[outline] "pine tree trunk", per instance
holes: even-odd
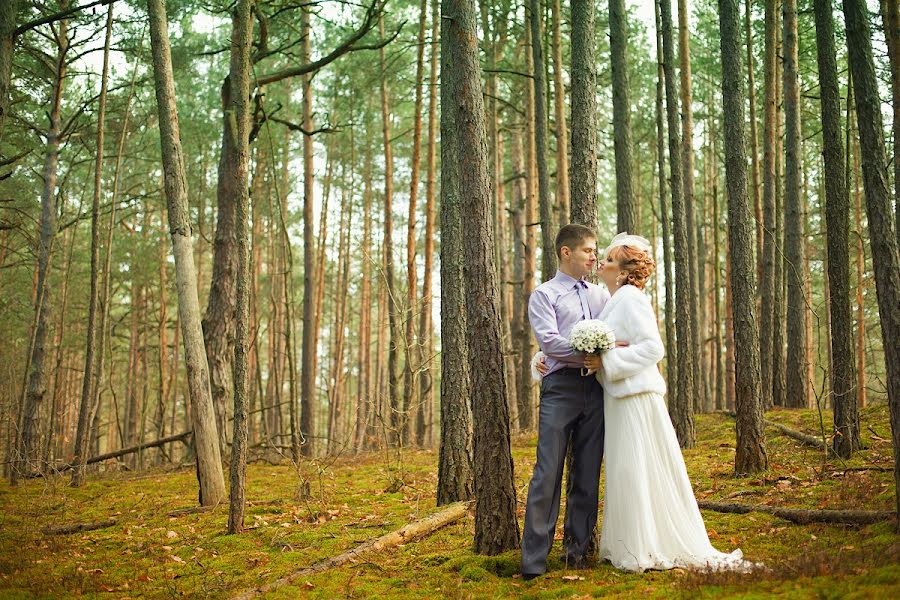
[[[755,256],[754,229],[747,195],[746,152],[744,133],[744,103],[740,54],[740,19],[739,0],[718,0],[721,43],[723,103],[727,189],[729,222],[728,228],[732,262],[730,276],[733,293],[733,311],[735,343],[735,371],[736,443],[735,474],[746,474],[764,471],[768,465],[765,443],[763,410],[759,390],[758,332],[755,311]]]
[[[872,55],[871,34],[865,1],[861,0],[843,0],[849,55],[849,61],[855,88],[855,103],[858,123],[868,222],[868,238],[871,244],[877,296],[885,359],[888,399],[890,409],[895,463],[894,468],[895,484],[900,486],[900,343],[900,287],[900,256],[891,205],[881,111],[881,105]],[[900,494],[896,505],[900,508]]]
[[[745,11],[745,34],[746,38],[749,106],[752,180],[752,194],[754,211],[756,222],[756,244],[757,280],[761,281],[762,275],[764,228],[764,220],[760,189],[760,174],[758,128],[758,120],[756,104],[756,82],[753,50],[752,21],[752,0],[746,0]]]
[[[627,54],[628,27],[624,0],[609,0],[609,24],[612,82],[613,118],[617,208],[617,232],[636,232],[636,209],[633,188],[632,165],[632,138],[630,114],[631,110],[628,91]]]
[[[776,246],[775,231],[775,198],[776,178],[775,161],[776,145],[775,141],[776,115],[775,79],[777,20],[776,0],[767,0],[765,6],[764,130],[763,179],[763,234],[760,270],[760,339],[761,394],[764,410],[773,406],[773,340],[776,315],[774,311]]]
[[[372,249],[371,235],[372,231],[372,195],[371,191],[372,171],[372,160],[371,141],[367,135],[363,167],[363,231],[360,250],[362,257],[360,269],[360,292],[359,339],[358,365],[359,370],[357,410],[354,443],[354,450],[360,453],[366,446],[371,445],[372,427],[369,417],[371,405],[374,401],[371,367],[371,309],[372,285],[371,281]],[[426,280],[429,280],[426,269]]]
[[[9,101],[15,39],[16,18],[19,7],[20,0],[8,0],[0,5],[0,139],[3,139],[5,121],[9,111]]]
[[[82,390],[74,451],[72,485],[79,486],[83,482],[88,440],[89,426],[92,419],[94,388],[99,383],[94,380],[95,362],[95,355],[97,343],[97,321],[99,297],[99,249],[100,239],[99,216],[102,179],[106,102],[108,83],[109,57],[113,11],[113,4],[109,4],[107,13],[100,95],[98,103],[98,116],[91,218],[91,257],[90,294],[87,324],[87,335]],[[102,348],[102,336],[99,342]]]
[[[441,30],[440,43],[441,112],[440,116],[441,138],[441,191],[440,214],[441,240],[440,250],[441,336],[441,365],[440,410],[441,435],[439,452],[437,505],[470,500],[474,494],[474,475],[472,459],[472,418],[469,401],[471,390],[468,356],[466,298],[463,270],[463,238],[458,153],[460,141],[455,96],[449,83],[451,64],[453,59],[447,20]],[[441,3],[441,16],[447,16],[448,4],[446,0]]]
[[[224,500],[225,492],[218,434],[210,389],[208,366],[202,335],[196,276],[194,269],[185,172],[175,103],[174,84],[164,0],[148,0],[148,8],[153,56],[155,86],[157,99],[169,224],[176,272],[176,283],[190,397],[194,444],[197,460],[197,473],[200,486],[199,503],[204,506],[216,505]]]
[[[571,0],[571,61],[571,135],[569,175],[571,199],[571,222],[583,224],[596,230],[597,220],[597,160],[596,101],[595,8],[593,0]]]
[[[401,405],[399,385],[399,352],[400,332],[394,271],[392,231],[393,227],[393,160],[392,156],[390,111],[384,47],[379,50],[381,61],[381,105],[385,168],[384,215],[385,283],[387,287],[388,316],[390,337],[388,359],[388,384],[390,403],[390,413],[388,422],[392,430],[393,444],[399,447],[402,440],[406,438],[405,432],[408,425],[408,407]],[[379,21],[380,36],[384,36],[383,17]]]
[[[785,270],[787,281],[787,364],[785,373],[787,384],[787,407],[804,408],[809,405],[808,399],[805,314],[806,301],[804,295],[804,263],[802,197],[801,199],[800,97],[798,63],[798,49],[797,0],[784,0],[784,50],[785,164],[785,192],[784,197],[785,219]]]
[[[518,366],[517,381],[517,400],[518,430],[529,431],[534,426],[533,409],[534,388],[529,365],[534,351],[535,343],[528,324],[527,306],[530,294],[533,289],[533,268],[529,267],[529,249],[525,225],[528,199],[522,143],[522,134],[515,132],[512,140],[511,163],[516,177],[513,181],[511,225],[514,251],[513,258],[513,275],[515,296],[512,327]]]
[[[847,129],[848,155],[853,154],[854,206],[854,211],[856,284],[855,289],[856,325],[855,347],[856,357],[856,387],[858,395],[858,403],[860,408],[867,407],[866,368],[865,346],[866,342],[866,327],[864,293],[866,282],[865,252],[863,238],[861,177],[859,160],[858,129],[853,128],[856,121],[853,94],[852,71],[848,71],[848,92]],[[848,163],[847,176],[849,180],[850,172]]]
[[[775,58],[775,92],[776,114],[775,139],[775,217],[774,242],[776,250],[774,276],[775,291],[773,305],[773,366],[772,370],[773,386],[773,405],[783,407],[787,406],[786,395],[786,347],[785,342],[786,326],[785,322],[786,312],[785,248],[784,207],[784,169],[783,150],[784,118],[783,61],[779,59],[783,51],[782,29],[780,21],[776,21]],[[776,7],[776,16],[780,14]]]
[[[56,187],[62,129],[61,106],[67,68],[68,40],[68,20],[61,20],[57,26],[56,37],[58,43],[55,59],[49,111],[49,124],[46,135],[39,233],[34,325],[29,351],[23,396],[17,429],[18,433],[13,467],[11,471],[11,483],[15,484],[18,477],[31,471],[33,463],[37,457],[37,427],[38,411],[46,394],[47,372],[45,358],[49,324],[49,313],[53,309],[49,281],[53,246],[56,233],[57,194]]]
[[[894,201],[896,205],[895,230],[900,233],[900,0],[881,0],[880,5],[891,73],[892,100],[893,116],[892,122],[893,134],[894,195]]]
[[[670,395],[674,395],[676,388],[678,363],[675,325],[674,292],[674,282],[672,272],[673,263],[670,233],[670,225],[666,186],[665,159],[665,138],[663,108],[664,71],[662,53],[662,39],[659,26],[660,16],[659,2],[655,2],[656,38],[657,75],[656,90],[656,140],[657,170],[659,194],[659,212],[662,228],[663,250],[663,267],[665,283],[665,320],[666,342],[666,366],[667,386],[670,391]]]
[[[669,399],[669,411],[681,448],[691,448],[694,444],[694,432],[693,409],[695,385],[694,378],[694,367],[696,347],[692,347],[693,333],[693,309],[690,305],[693,285],[690,275],[691,254],[682,185],[683,166],[679,124],[679,102],[675,87],[675,55],[672,31],[671,0],[660,0],[661,33],[663,44],[663,61],[671,179],[672,215],[675,249],[675,269],[679,280],[689,285],[677,285],[675,301],[678,368],[678,381],[674,392]]]
[[[462,254],[466,267],[463,271],[465,294],[469,367],[473,392],[478,396],[472,399],[473,414],[476,511],[475,522],[475,551],[481,554],[495,555],[518,546],[519,534],[516,518],[516,501],[510,445],[505,372],[503,368],[497,279],[493,259],[494,237],[492,228],[490,184],[488,180],[484,112],[473,0],[444,0],[443,15],[449,17],[444,32],[447,44],[446,70],[442,70],[442,87],[449,87],[448,104],[453,103],[453,119],[457,135],[455,146],[466,151],[455,151],[457,164],[456,183],[469,234],[462,239]],[[532,46],[538,60],[538,46]]]
[[[563,77],[562,44],[560,26],[561,13],[560,0],[551,0],[552,55],[554,79],[555,116],[557,145],[556,154],[556,177],[557,181],[556,200],[560,226],[569,223],[570,207],[569,168],[568,140],[569,136],[566,114],[565,89]]]
[[[313,236],[314,183],[313,178],[313,149],[312,138],[306,134],[303,138],[304,187],[303,211],[304,253],[303,332],[301,354],[300,434],[304,441],[300,452],[305,456],[314,456],[316,389],[315,357],[317,353],[315,317],[316,280],[315,254],[316,242]],[[310,74],[306,74],[301,77],[302,97],[302,114],[304,130],[312,131],[312,78]],[[311,59],[311,34],[309,9],[305,8],[301,11],[301,60],[305,63]]]
[[[236,160],[236,171],[230,174],[239,193],[238,198],[236,231],[238,258],[238,267],[236,281],[236,319],[234,353],[233,427],[230,468],[230,496],[228,532],[234,534],[243,531],[246,489],[246,473],[248,429],[247,425],[250,381],[249,354],[252,335],[249,310],[252,283],[251,279],[249,171],[250,150],[249,145],[250,126],[251,50],[253,21],[251,0],[238,0],[232,13],[232,27],[230,73],[230,102],[227,113],[232,121]]]
[[[534,139],[537,174],[538,204],[540,213],[542,258],[541,265],[541,280],[545,281],[553,277],[556,271],[555,232],[556,228],[551,203],[547,162],[547,116],[546,93],[544,77],[546,71],[543,57],[542,40],[541,9],[540,0],[529,0],[529,7],[526,15],[530,28],[530,37],[533,66],[532,77],[534,93],[534,120],[533,124],[535,135]]]

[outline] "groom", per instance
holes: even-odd
[[[547,372],[541,382],[537,458],[528,493],[522,544],[521,572],[524,579],[531,579],[546,572],[547,557],[552,546],[560,505],[561,482],[570,436],[574,458],[567,496],[568,509],[564,526],[564,559],[569,566],[584,567],[590,539],[597,520],[599,483],[604,437],[603,391],[596,378],[584,370],[584,354],[574,350],[568,340],[572,328],[579,321],[598,317],[609,297],[607,290],[584,280],[593,272],[597,259],[596,235],[589,227],[570,223],[559,230],[555,244],[559,265],[556,276],[534,289],[529,301],[529,321],[545,358]]]

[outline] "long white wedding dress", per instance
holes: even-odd
[[[615,332],[617,339],[629,340],[629,347],[612,349],[603,354],[603,368],[597,375],[604,387],[605,433],[605,498],[599,556],[625,571],[641,572],[648,569],[670,569],[676,567],[699,569],[748,571],[757,564],[744,560],[741,550],[725,553],[717,551],[711,544],[690,483],[681,451],[664,400],[665,384],[657,366],[664,352],[655,317],[648,297],[638,288],[627,285],[616,291],[606,305],[600,316]]]

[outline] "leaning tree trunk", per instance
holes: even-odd
[[[457,134],[456,146],[466,152],[456,152],[458,193],[462,200],[461,213],[465,216],[468,234],[463,240],[463,250],[468,350],[472,389],[477,395],[472,400],[473,413],[476,508],[475,523],[475,551],[482,554],[497,554],[518,546],[519,534],[516,516],[516,499],[510,443],[505,371],[503,365],[497,276],[493,262],[494,235],[492,229],[490,184],[488,177],[484,114],[474,0],[444,0],[443,15],[449,17],[445,31],[448,69],[442,71],[442,86],[448,87],[448,101],[453,104],[454,122]]]
[[[668,140],[670,161],[672,208],[676,274],[685,285],[676,285],[676,307],[677,367],[678,381],[675,392],[670,396],[669,411],[681,447],[689,448],[694,446],[693,396],[694,387],[694,353],[697,349],[691,346],[692,320],[693,312],[690,303],[690,254],[682,185],[682,151],[679,126],[679,101],[675,86],[675,56],[672,29],[671,0],[660,0],[661,31],[663,46],[664,79],[667,111]]]
[[[157,100],[169,225],[175,265],[180,320],[184,345],[195,449],[197,460],[197,472],[200,488],[200,504],[206,506],[218,505],[224,498],[225,489],[215,417],[210,390],[209,376],[201,326],[201,319],[194,266],[184,164],[175,100],[175,92],[164,0],[148,0],[155,86]]]
[[[801,189],[801,166],[800,95],[798,65],[798,43],[797,0],[784,0],[784,59],[785,155],[785,191],[784,198],[785,220],[785,270],[787,281],[787,363],[786,370],[787,392],[787,407],[807,408],[809,394],[807,374],[808,370],[806,347],[806,300],[804,296],[804,243]]]
[[[462,229],[458,161],[458,132],[454,96],[447,82],[452,57],[449,36],[440,35],[441,82],[440,90],[442,111],[440,115],[441,139],[440,265],[441,321],[441,348],[440,422],[441,426],[439,454],[437,497],[438,505],[471,499],[474,493],[472,454],[472,423],[469,400],[471,392],[466,334],[465,285],[463,278]],[[446,13],[447,5],[442,2],[442,12]]]
[[[529,19],[531,35],[531,48],[533,60],[534,113],[535,149],[537,169],[538,197],[541,225],[542,256],[541,265],[541,279],[546,282],[556,274],[555,227],[550,197],[549,176],[547,162],[547,119],[546,92],[544,80],[545,70],[542,45],[541,4],[539,0],[529,0]]]
[[[872,251],[875,279],[886,365],[888,400],[890,408],[895,465],[895,484],[900,486],[900,342],[900,258],[891,205],[881,112],[881,105],[872,55],[871,36],[865,0],[843,0],[850,68],[853,75],[856,111],[859,130],[870,241]],[[897,506],[900,511],[900,495],[897,495]]]
[[[892,122],[893,136],[894,196],[894,200],[896,205],[895,230],[900,232],[900,0],[881,0],[880,4],[889,59],[891,76],[893,118]]]
[[[62,97],[67,69],[68,39],[68,20],[61,20],[55,37],[59,42],[55,59],[49,116],[49,125],[46,135],[46,151],[43,170],[43,186],[41,196],[41,215],[39,229],[37,285],[35,295],[35,318],[27,365],[27,384],[23,392],[24,399],[19,417],[16,453],[11,471],[11,482],[15,483],[18,477],[31,471],[31,463],[37,451],[36,443],[38,411],[46,393],[47,367],[45,359],[51,304],[49,278],[53,245],[57,227],[56,185],[58,170],[58,162],[62,131],[61,112]]]
[[[730,275],[733,292],[733,309],[736,368],[735,378],[736,436],[735,474],[754,473],[765,470],[768,464],[765,444],[763,408],[759,392],[759,377],[758,334],[755,310],[755,239],[747,193],[746,152],[744,132],[744,102],[742,82],[739,0],[718,0],[721,42],[723,106],[729,224],[728,229],[732,263]]]
[[[833,397],[833,414],[835,431],[834,444],[835,453],[847,459],[860,447],[857,396],[855,388],[852,318],[850,303],[849,262],[849,199],[844,176],[844,158],[842,141],[840,96],[837,69],[832,6],[830,0],[815,0],[814,4],[823,137],[827,239],[828,287],[830,302],[830,336],[832,364],[829,370]]]
[[[597,221],[597,148],[596,115],[596,73],[594,19],[595,3],[591,0],[571,0],[571,53],[572,57],[571,80],[571,134],[569,176],[570,186],[571,222],[583,224],[596,231]]]
[[[97,323],[99,292],[98,272],[99,268],[99,246],[100,242],[99,217],[102,177],[106,103],[108,83],[109,54],[113,13],[113,4],[109,4],[107,14],[100,96],[99,100],[91,218],[91,258],[90,294],[87,324],[87,335],[81,399],[77,424],[73,463],[72,487],[82,485],[89,438],[89,430],[93,415],[94,386],[100,383],[94,380],[95,347],[97,343]],[[103,338],[101,334],[100,343],[102,348]]]
[[[633,192],[632,161],[632,137],[630,117],[631,110],[628,91],[627,54],[628,26],[624,0],[609,0],[609,24],[612,80],[613,120],[616,183],[617,232],[636,232],[636,205]]]

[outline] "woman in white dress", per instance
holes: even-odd
[[[600,548],[600,558],[625,571],[641,572],[648,569],[670,569],[676,567],[717,570],[722,569],[750,570],[755,564],[744,560],[740,549],[728,554],[717,551],[711,544],[690,483],[680,448],[663,397],[667,388],[657,366],[665,353],[654,312],[643,287],[655,267],[647,240],[638,236],[618,234],[598,264],[598,275],[612,294],[599,317],[613,330],[618,340],[627,340],[629,345],[586,357],[585,366],[595,370],[604,390],[606,479]]]

